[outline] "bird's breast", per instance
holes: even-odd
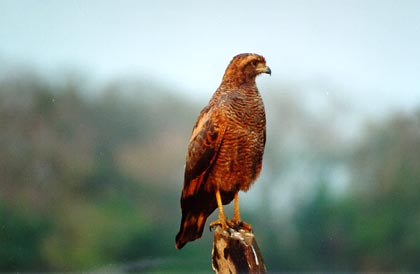
[[[264,148],[264,127],[245,126],[236,124],[231,124],[226,130],[219,152],[210,173],[209,180],[213,181],[212,185],[219,186],[221,190],[228,191],[248,190],[249,187],[255,180],[261,171]]]
[[[255,180],[261,171],[265,140],[265,128],[266,124],[264,106],[261,98],[256,91],[253,96],[247,96],[242,92],[239,93],[231,93],[223,98],[223,105],[226,127],[220,147],[212,166],[209,171],[208,181],[206,185],[208,191],[212,191],[216,187],[228,192],[235,192],[241,190],[246,191]]]

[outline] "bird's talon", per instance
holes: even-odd
[[[234,231],[236,226],[235,223],[232,221],[227,220],[226,222],[228,227],[234,229]]]
[[[209,224],[209,228],[210,232],[213,232],[213,228],[214,230],[217,225],[218,224],[214,224],[213,222]]]
[[[209,224],[210,231],[214,231],[211,229],[215,229],[215,227],[219,226],[223,229],[225,230],[229,225],[228,226],[228,221],[226,220],[221,220],[219,219],[214,221]]]
[[[233,224],[232,228],[238,231],[241,229],[246,230],[244,231],[252,232],[252,228],[250,224],[247,223],[240,220],[233,220],[229,222]]]

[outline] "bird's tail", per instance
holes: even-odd
[[[176,248],[181,249],[187,242],[196,240],[202,236],[203,231],[206,221],[206,220],[209,215],[206,211],[198,212],[189,211],[188,213],[184,214],[183,213],[180,229],[176,237]]]
[[[217,207],[216,199],[214,193],[204,191],[200,191],[199,193],[194,196],[181,197],[182,218],[181,221],[180,229],[176,237],[176,245],[177,249],[181,249],[187,242],[193,241],[201,237],[202,235],[205,224],[208,217]],[[234,196],[234,192],[221,192],[222,199],[222,203],[227,204],[231,202]]]

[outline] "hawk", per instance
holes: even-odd
[[[263,101],[256,86],[256,76],[262,73],[271,74],[271,70],[266,64],[265,58],[260,55],[249,53],[235,55],[227,67],[220,85],[213,95],[208,104],[202,109],[193,129],[189,142],[185,165],[184,184],[181,196],[181,202],[182,216],[180,230],[176,237],[176,248],[181,249],[188,241],[193,241],[201,237],[206,220],[211,213],[218,207],[219,213],[218,219],[210,224],[210,228],[219,224],[224,228],[231,227],[251,230],[251,226],[241,221],[239,209],[238,191],[247,191],[258,176],[262,167],[262,161],[266,138],[266,121]],[[230,203],[234,198],[234,215],[232,220],[228,220],[224,214],[223,205]]]

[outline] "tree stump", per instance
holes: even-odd
[[[266,273],[266,268],[261,253],[259,249],[253,233],[242,229],[236,230],[229,228],[225,230],[218,226],[214,232],[214,238],[212,256],[212,264],[213,270],[217,273]]]

